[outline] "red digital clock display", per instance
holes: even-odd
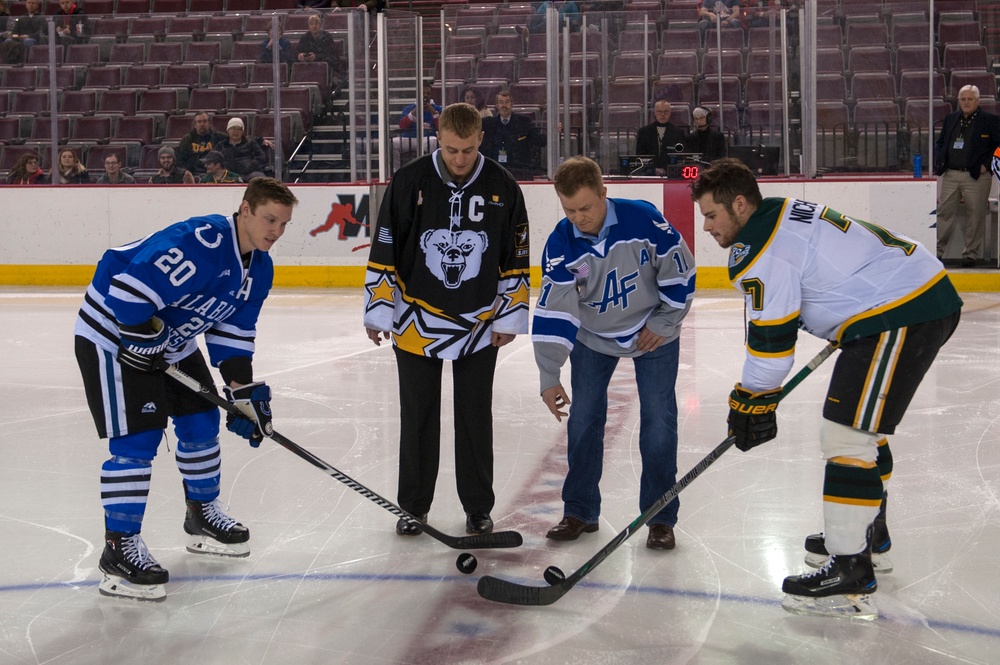
[[[694,180],[698,178],[700,170],[698,165],[684,165],[681,171],[681,177],[686,180]]]

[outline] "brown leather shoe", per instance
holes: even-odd
[[[598,531],[599,527],[599,523],[586,523],[572,516],[565,516],[560,523],[548,530],[546,537],[550,539],[564,541],[575,540],[583,533],[590,533]]]
[[[675,548],[675,538],[672,526],[657,523],[650,525],[649,532],[646,543],[646,547],[650,549],[661,550],[671,550]]]

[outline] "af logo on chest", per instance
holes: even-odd
[[[458,288],[462,282],[477,277],[480,272],[483,254],[488,246],[488,235],[484,232],[461,229],[462,190],[452,191],[450,199],[451,208],[450,229],[433,229],[425,231],[420,237],[420,247],[425,253],[425,261],[430,272],[440,280],[446,288],[453,289]],[[485,202],[482,196],[475,195],[469,199],[468,210],[468,219],[473,222],[482,222]]]

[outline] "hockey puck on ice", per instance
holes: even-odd
[[[550,585],[555,585],[560,583],[566,579],[565,573],[555,566],[549,566],[544,572],[543,576],[545,581]]]
[[[461,553],[456,560],[456,566],[459,571],[464,574],[471,574],[477,569],[478,562],[475,556],[470,553]]]

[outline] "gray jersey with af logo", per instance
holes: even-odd
[[[596,243],[581,235],[567,218],[561,220],[548,238],[543,255],[542,289],[533,318],[532,333],[536,362],[540,370],[542,391],[559,383],[560,370],[576,342],[601,353],[621,357],[637,357],[637,338],[643,327],[671,342],[680,335],[681,323],[689,310],[695,289],[696,272],[694,258],[679,234],[649,202],[609,198],[605,223],[606,237]]]

